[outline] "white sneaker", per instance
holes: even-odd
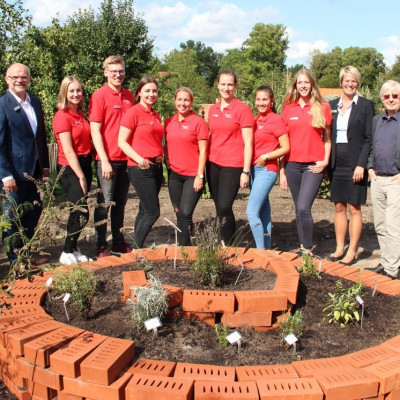
[[[86,256],[81,254],[80,251],[75,251],[73,254],[75,258],[76,258],[78,262],[85,262],[92,261],[94,260]]]
[[[73,253],[69,253],[63,252],[62,253],[59,260],[61,264],[65,265],[69,265],[74,264],[79,262]]]

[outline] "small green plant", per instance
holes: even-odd
[[[227,347],[228,343],[228,341],[227,337],[229,332],[227,326],[223,324],[215,324],[215,328],[214,326],[216,337],[218,342],[221,347]]]
[[[303,329],[303,315],[301,311],[297,311],[293,314],[290,314],[287,318],[283,318],[280,323],[280,325],[278,329],[281,346],[285,346],[285,337],[292,333],[299,339],[301,338]]]
[[[160,280],[150,275],[150,279],[149,280],[150,286],[132,286],[132,298],[128,300],[131,306],[131,312],[133,325],[142,331],[145,326],[145,321],[157,317],[161,320],[164,317],[168,310],[168,295],[162,285]]]
[[[194,228],[195,240],[197,245],[196,254],[196,258],[191,264],[191,269],[195,276],[199,278],[202,284],[213,288],[222,285],[223,275],[226,265],[226,252],[220,243],[220,232],[222,224],[218,218],[206,218],[203,223],[195,224]]]
[[[324,320],[328,319],[328,324],[337,323],[343,328],[351,322],[359,321],[360,317],[357,308],[357,296],[361,297],[363,293],[362,290],[363,285],[362,282],[357,282],[347,289],[343,287],[342,283],[340,281],[336,284],[334,293],[328,293],[329,298],[323,310],[323,311],[328,313],[324,318]]]
[[[320,186],[317,194],[317,198],[322,199],[330,199],[330,181],[327,179],[323,179]]]
[[[304,251],[303,251],[300,264],[302,264],[297,268],[299,272],[306,276],[314,276],[320,279],[321,277],[320,273],[318,272],[317,267],[314,263],[313,256],[308,253]]]
[[[87,319],[89,313],[91,309],[91,305],[96,289],[97,282],[94,273],[88,266],[76,265],[72,265],[71,268],[63,271],[59,271],[54,274],[54,287],[59,293],[62,296],[69,292],[71,301],[77,308],[82,319]]]

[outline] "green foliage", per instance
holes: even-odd
[[[320,186],[317,194],[317,198],[324,199],[329,199],[330,197],[330,181],[327,179],[323,179]]]
[[[358,295],[361,297],[363,293],[362,290],[363,286],[362,282],[357,282],[347,289],[343,287],[342,283],[340,281],[336,284],[334,293],[328,293],[329,298],[323,310],[327,314],[324,320],[328,319],[328,324],[337,323],[343,328],[348,324],[355,321],[359,321],[360,317],[357,308],[358,303],[356,299]]]
[[[214,328],[216,336],[218,342],[221,347],[227,347],[229,342],[228,341],[227,337],[229,332],[227,326],[223,324],[215,324]]]
[[[150,275],[149,282],[151,286],[132,286],[132,297],[129,301],[131,308],[132,322],[136,328],[143,330],[145,326],[144,324],[147,320],[158,317],[160,320],[164,317],[168,310],[168,295],[162,285],[160,280]]]
[[[318,278],[321,279],[320,273],[318,271],[317,267],[314,263],[313,256],[308,253],[304,251],[303,251],[300,264],[302,264],[297,268],[299,272],[306,276],[313,276]]]
[[[90,267],[79,265],[72,265],[70,269],[59,271],[54,274],[54,287],[62,296],[69,292],[71,301],[77,308],[82,318],[86,320],[91,309],[91,305],[96,289],[97,282],[94,274]]]
[[[297,311],[293,314],[289,314],[288,318],[283,318],[280,323],[278,329],[281,345],[285,345],[285,338],[290,334],[294,334],[299,340],[303,333],[303,315],[301,311]]]
[[[220,244],[220,232],[222,224],[218,218],[207,218],[201,223],[194,224],[195,241],[197,245],[196,254],[196,258],[191,264],[191,270],[195,276],[199,279],[204,286],[209,286],[213,288],[222,285],[223,274],[226,266],[226,255],[224,249]]]

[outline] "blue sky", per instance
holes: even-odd
[[[337,46],[343,49],[354,46],[375,48],[382,53],[388,66],[393,64],[396,55],[400,55],[400,2],[393,0],[387,0],[380,2],[369,0],[360,1],[354,0],[308,0],[303,2],[298,0],[232,0],[228,1],[212,0],[191,1],[187,0],[134,0],[134,10],[143,17],[149,30],[149,36],[153,37],[156,52],[159,56],[175,48],[179,48],[179,44],[188,40],[200,41],[220,52],[230,48],[239,47],[249,34],[256,23],[282,24],[286,26],[289,37],[289,48],[286,62],[289,66],[298,63],[308,64],[310,52],[315,48],[325,52]],[[82,0],[23,0],[25,6],[33,17],[34,25],[47,26],[58,13],[61,20],[81,8],[91,7],[97,10],[101,0],[86,1]]]

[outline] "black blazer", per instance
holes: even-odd
[[[31,96],[31,104],[36,114],[37,120],[37,131],[35,135],[32,129],[27,116],[22,108],[11,93],[8,90],[5,95],[0,98],[0,180],[5,177],[12,175],[16,181],[25,181],[24,172],[33,177],[36,165],[36,160],[38,160],[41,169],[45,168],[49,168],[49,162],[43,113],[41,104],[38,98]]]
[[[372,119],[375,114],[373,102],[360,96],[359,95],[357,104],[353,104],[348,122],[347,135],[349,150],[350,164],[353,170],[358,166],[360,166],[366,169],[367,168],[367,164],[372,134]],[[336,140],[337,130],[336,126],[338,113],[337,108],[340,98],[338,98],[329,102],[332,112],[332,116],[331,133],[332,147],[330,159],[330,167],[332,170],[335,166],[336,154]]]

